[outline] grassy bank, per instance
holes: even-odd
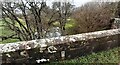
[[[14,34],[14,32],[7,27],[3,26],[5,25],[3,21],[1,19],[0,21],[0,36],[8,36]],[[4,40],[2,41],[0,38],[0,44],[3,43],[9,43],[19,41],[18,39],[14,39],[8,38],[10,39]]]
[[[118,48],[114,48],[110,50],[100,52],[96,53],[93,53],[89,55],[80,57],[75,59],[68,60],[56,62],[49,63],[52,65],[61,65],[59,64],[66,65],[98,65],[96,64],[101,65],[107,65],[105,64],[109,65],[113,65],[117,63],[120,63],[120,47],[116,47]]]

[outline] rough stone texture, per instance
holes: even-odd
[[[36,63],[36,60],[48,59],[51,61],[49,62],[55,61],[69,59],[75,58],[89,54],[95,52],[103,51],[104,50],[108,50],[115,47],[120,46],[120,30],[118,29],[114,29],[112,30],[99,31],[95,32],[87,33],[73,35],[65,36],[50,38],[34,40],[28,41],[18,42],[14,44],[10,43],[7,44],[8,47],[12,48],[11,45],[16,46],[16,48],[11,50],[12,51],[14,52],[6,51],[10,49],[7,49],[3,51],[5,52],[1,51],[3,52],[1,58],[2,56],[2,64],[11,63],[13,65],[12,63],[18,63],[16,64],[25,63],[28,65],[32,63]],[[1,44],[1,49],[2,47],[5,44]],[[62,52],[65,52],[63,56]],[[3,47],[6,48],[7,48],[7,47]],[[17,50],[15,49],[18,48]]]
[[[49,38],[34,40],[28,41],[16,42],[14,43],[0,44],[0,53],[4,53],[9,52],[20,50],[26,50],[39,47],[45,47],[53,45],[64,44],[64,43],[73,42],[79,41],[92,39],[97,38],[101,38],[102,37],[116,35],[120,34],[120,28],[118,29],[116,29],[106,30],[93,32],[80,34],[72,35],[57,37]]]

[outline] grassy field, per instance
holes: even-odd
[[[4,25],[5,25],[1,19],[0,22],[0,36],[8,36],[12,34],[14,34],[14,32],[8,28],[3,26]],[[18,39],[10,39],[12,38],[5,40],[2,41],[0,38],[0,44],[3,43],[9,43],[19,41]]]

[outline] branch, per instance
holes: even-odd
[[[26,22],[27,28],[28,29],[28,35],[30,35],[30,39],[32,39],[31,33],[33,33],[33,32],[27,18],[26,11],[25,7],[28,7],[26,6],[27,3],[25,5],[24,2],[22,1],[22,6],[20,6],[20,9],[21,9],[23,17],[23,15]],[[22,6],[24,6],[22,7]]]
[[[12,16],[18,23],[20,26],[24,28],[26,32],[28,32],[27,28],[20,22],[16,16],[15,17],[13,10],[12,12],[8,9],[10,8],[4,8],[3,6],[3,10],[9,12]]]

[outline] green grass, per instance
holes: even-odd
[[[9,39],[4,40],[0,42],[0,44],[7,43],[11,43],[19,41],[19,39],[13,39],[9,38]]]
[[[70,19],[66,20],[68,21],[65,25],[65,27],[66,29],[70,29],[74,27],[75,27],[76,24],[74,19]]]
[[[2,31],[4,27],[1,25],[3,25],[3,21],[1,19],[0,22],[0,37],[2,35]]]
[[[0,36],[7,36],[14,33],[14,32],[7,27],[3,26],[4,25],[5,25],[4,21],[0,20],[0,29],[1,33],[0,31]]]
[[[70,18],[68,19],[67,20],[67,21],[65,25],[66,33],[69,35],[71,35],[75,33],[74,31],[74,27],[75,28],[77,24],[76,24],[74,19]],[[60,26],[60,23],[57,21],[52,24],[55,26]]]
[[[54,64],[54,65],[63,64],[63,65],[68,65],[68,64],[76,65],[76,64],[79,65],[80,64],[80,65],[87,65],[88,64],[89,65],[90,63],[96,63],[97,65],[98,63],[111,63],[112,64],[112,63],[120,63],[120,47],[117,47],[117,48],[113,48],[114,49],[108,50],[108,51],[102,51],[102,52],[98,52],[98,53],[92,53],[92,54],[86,56],[83,56],[75,59],[77,59],[65,60],[66,61],[52,62],[52,63],[50,63],[52,65]],[[82,64],[83,62],[84,64]],[[81,64],[80,63],[81,63]],[[109,64],[108,65],[109,65]]]
[[[0,35],[1,36],[8,36],[12,34],[14,34],[14,32],[13,31],[9,29],[4,27],[5,28],[0,29],[2,31]]]
[[[3,23],[5,22],[1,20],[0,21],[0,36],[8,36],[14,34],[14,32],[7,27],[1,26],[6,24]],[[3,40],[3,42],[0,38],[0,44],[5,43],[9,43],[19,41],[18,39],[11,39]]]
[[[0,29],[1,33],[0,31],[0,36],[8,36],[14,34],[14,32],[7,28],[3,27],[4,28]],[[2,41],[0,38],[0,44],[4,43],[8,43],[20,41],[17,39],[10,39],[12,38],[4,40]]]

